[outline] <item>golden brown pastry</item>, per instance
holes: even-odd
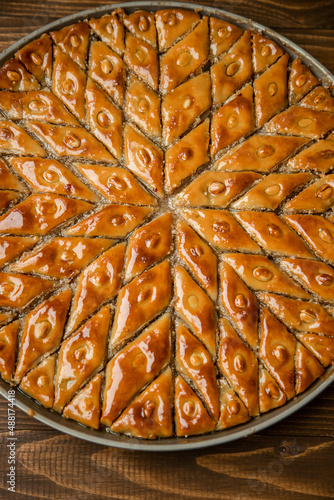
[[[22,64],[16,59],[12,58],[7,61],[0,69],[0,88],[3,89],[15,91],[23,91],[36,90],[40,88],[40,86],[38,82],[32,74],[28,72]]]
[[[245,170],[253,170],[266,173],[291,155],[304,144],[308,141],[304,138],[263,135],[253,135],[251,138],[231,150],[219,160],[217,162],[215,167],[219,170],[238,171]]]
[[[100,239],[80,238],[63,238],[61,237],[52,239],[37,247],[31,252],[23,256],[16,262],[10,265],[10,271],[47,275],[56,278],[72,278],[79,273],[84,266],[85,266],[99,254],[108,248],[112,245],[112,240],[99,238]]]
[[[203,290],[197,285],[186,270],[178,264],[175,268],[175,275],[174,279],[175,289],[175,310],[186,323],[189,324],[195,334],[205,345],[212,356],[215,357],[216,349],[216,316],[213,303]]]
[[[0,233],[11,233],[14,235],[37,234],[44,235],[54,228],[67,220],[92,208],[91,204],[87,202],[68,198],[53,194],[35,194],[30,196],[0,217]]]
[[[156,379],[133,401],[113,424],[111,430],[118,433],[124,433],[133,436],[146,439],[166,438],[172,436],[173,432],[172,417],[173,394],[172,383],[173,383],[171,370],[169,366],[160,376]]]
[[[132,174],[125,169],[120,167],[107,167],[76,163],[75,165],[79,172],[95,187],[112,203],[120,204],[125,203],[143,205],[156,205],[157,203],[156,199],[144,189],[136,180]]]
[[[219,382],[220,388],[220,415],[217,427],[218,430],[224,429],[241,424],[247,422],[250,418],[249,413],[246,407],[240,398],[236,394],[225,379],[221,379]]]
[[[176,228],[177,232],[176,236],[177,250],[178,256],[197,278],[200,283],[214,302],[217,298],[218,285],[217,280],[217,258],[213,251],[204,242],[189,225],[181,220],[178,220]]]
[[[328,336],[334,336],[334,319],[320,304],[298,300],[278,295],[266,293],[258,294],[259,299],[266,304],[273,313],[285,324],[289,327],[300,332],[307,332],[316,333]]]
[[[82,271],[79,278],[75,294],[73,300],[67,326],[67,334],[72,332],[92,313],[105,302],[114,297],[121,287],[122,281],[122,272],[125,250],[125,243],[119,243],[103,253]]]
[[[168,146],[175,139],[182,135],[196,120],[202,113],[208,109],[211,104],[211,85],[209,73],[204,73],[189,80],[178,87],[168,95],[163,98],[161,107],[162,113],[163,135],[165,143]]]
[[[126,99],[126,104],[125,111],[138,127],[152,137],[157,138],[161,136],[160,109],[160,100],[158,95],[143,82],[133,76],[132,76],[127,88]]]
[[[9,169],[4,161],[0,159],[0,184],[3,190],[4,186],[8,189],[23,192],[27,191],[27,189],[19,180]]]
[[[99,139],[116,158],[120,159],[122,156],[122,112],[108,99],[103,91],[95,84],[91,78],[88,78],[86,90],[86,100],[88,120],[90,129],[97,139]]]
[[[63,335],[63,329],[65,324],[72,295],[71,291],[67,289],[45,301],[28,313],[25,319],[24,330],[21,339],[20,351],[14,379],[17,384],[26,373],[38,363],[45,354],[52,352],[59,346]]]
[[[305,285],[307,289],[308,289],[322,299],[328,302],[334,302],[334,272],[331,267],[322,262],[316,260],[312,260],[296,258],[291,258],[289,259],[282,259],[280,263],[281,267],[298,280]]]
[[[129,239],[125,265],[125,277],[127,281],[131,279],[135,276],[141,273],[147,268],[153,264],[166,257],[172,250],[172,225],[173,221],[171,213],[167,213],[157,218],[133,232]]]
[[[38,136],[60,157],[65,157],[69,156],[77,158],[82,158],[94,161],[113,163],[115,162],[114,158],[110,155],[102,144],[84,128],[63,126],[39,123],[35,121],[28,122],[29,129]],[[45,154],[37,152],[33,153],[37,156],[45,156]],[[29,154],[29,150],[24,153]]]
[[[270,260],[266,256],[258,255],[244,255],[240,253],[228,253],[223,255],[223,260],[232,266],[234,270],[238,273],[245,283],[251,288],[256,291],[272,291],[272,292],[284,290],[284,293],[295,297],[308,299],[311,296],[306,292],[290,278],[284,273]]]
[[[66,167],[58,161],[48,159],[24,157],[11,157],[8,161],[13,168],[21,175],[33,190],[40,193],[53,193],[81,199],[92,202],[98,202],[98,197]]]
[[[259,128],[274,115],[282,111],[286,104],[288,95],[287,80],[287,69],[289,58],[288,54],[284,54],[280,59],[262,74],[254,81],[255,107],[256,119],[256,123]]]
[[[314,382],[318,378],[323,374],[324,370],[323,366],[317,361],[316,357],[311,354],[309,350],[305,348],[302,344],[298,343],[296,351],[296,393],[297,395],[302,392]]]
[[[233,208],[246,210],[263,209],[275,210],[284,199],[299,186],[305,184],[313,178],[312,174],[304,173],[289,174],[285,173],[273,173],[263,177],[261,181],[255,184],[249,191],[231,205]],[[240,173],[239,176],[245,176],[245,173]]]
[[[100,425],[100,401],[101,379],[101,375],[98,374],[88,383],[86,387],[79,392],[65,407],[63,411],[63,417],[74,420],[86,426],[98,429]]]
[[[121,411],[131,402],[132,398],[164,368],[170,359],[170,316],[166,313],[144,330],[138,337],[119,352],[114,358],[110,360],[106,368],[106,381],[103,398],[103,403],[101,423],[107,426],[111,426]]]
[[[237,222],[233,216],[226,210],[214,210],[206,209],[202,210],[194,209],[183,209],[180,213],[201,236],[215,248],[220,251],[240,250],[244,252],[249,252],[260,253],[261,249],[248,235]]]
[[[213,101],[214,104],[220,104],[227,100],[235,91],[239,89],[251,78],[253,69],[252,68],[251,43],[251,31],[246,31],[238,40],[230,51],[225,55],[215,64],[211,68],[212,89]]]
[[[298,102],[303,97],[315,86],[319,83],[318,79],[314,76],[308,68],[302,63],[300,59],[295,59],[292,63],[291,70],[289,78],[289,99],[290,103],[294,104]]]
[[[185,178],[194,173],[198,168],[209,160],[208,154],[209,138],[209,120],[205,120],[205,121],[173,145],[166,151],[165,158],[165,187],[167,192],[171,192],[177,188]]]
[[[219,413],[219,395],[216,377],[216,369],[213,361],[209,353],[199,341],[179,322],[176,332],[176,348],[175,365],[178,372],[184,377],[190,379],[201,393],[214,419],[218,421]]]
[[[218,56],[223,53],[230,49],[230,48],[242,34],[242,29],[239,27],[227,21],[212,17],[210,17],[210,49],[213,56]]]
[[[325,367],[333,363],[334,359],[334,338],[314,334],[306,333],[300,333],[296,335],[298,340],[310,351],[314,354],[314,355]]]
[[[59,353],[57,369],[55,379],[55,395],[53,407],[57,412],[61,412],[65,406],[75,393],[94,372],[99,369],[104,361],[107,337],[110,319],[110,307],[106,306],[90,319],[75,333],[62,343]]]
[[[21,154],[26,155],[42,156],[42,157],[46,156],[45,150],[41,147],[39,143],[27,134],[23,128],[18,125],[6,120],[2,120],[0,123],[0,152],[3,153]]]
[[[281,406],[285,404],[287,399],[285,393],[281,389],[275,380],[270,374],[269,371],[262,367],[259,372],[259,398],[260,412],[262,413]]]
[[[87,78],[85,72],[74,63],[69,56],[56,47],[54,50],[54,58],[55,56],[53,75],[52,90],[72,113],[82,122],[86,122],[85,94],[86,80]]]
[[[107,14],[98,19],[90,19],[89,24],[93,31],[100,37],[102,41],[108,45],[115,51],[120,55],[122,55],[124,51],[125,46],[124,39],[124,27],[122,23],[118,18],[116,13],[114,12],[110,15]]]
[[[220,369],[229,380],[233,388],[239,396],[249,411],[250,416],[258,415],[259,411],[258,380],[258,362],[256,356],[248,346],[244,343],[233,329],[228,321],[225,318],[220,321],[220,341],[218,365]]]
[[[170,265],[169,261],[165,260],[163,262],[151,268],[132,281],[119,291],[111,337],[111,345],[114,348],[122,344],[132,336],[141,326],[150,321],[167,307],[170,301],[171,291],[171,282]]]
[[[49,84],[51,80],[52,68],[52,41],[48,34],[44,34],[38,39],[33,41],[26,45],[14,55],[41,84]],[[19,88],[18,90],[29,90],[27,89]]]
[[[46,121],[50,123],[70,125],[78,125],[78,122],[74,116],[66,110],[59,99],[49,91],[44,90],[40,91],[18,92],[4,91],[0,91],[0,109],[4,112],[8,119],[17,120],[31,120]]]
[[[332,174],[318,180],[307,187],[297,195],[286,203],[284,205],[284,210],[290,212],[305,212],[309,213],[312,212],[319,213],[324,212],[331,208],[334,202],[334,175]]]
[[[286,215],[284,218],[300,236],[302,236],[318,255],[326,260],[333,263],[334,261],[333,255],[334,231],[334,224],[329,220],[320,216],[301,214],[295,214],[293,215]]]
[[[266,308],[261,308],[261,337],[259,353],[260,358],[286,395],[289,400],[295,396],[295,362],[294,360],[297,342],[295,338]]]
[[[133,34],[139,38],[144,40],[156,48],[156,44],[157,38],[156,29],[154,19],[154,13],[143,10],[139,10],[127,15],[125,14],[123,18],[124,26]]]
[[[56,366],[56,355],[52,355],[45,359],[36,367],[24,376],[19,386],[21,390],[36,400],[46,408],[52,408],[54,400],[54,378]]]
[[[253,50],[254,69],[256,73],[262,72],[261,71],[274,63],[284,52],[282,48],[276,43],[272,40],[257,33],[253,33],[252,42]]]
[[[0,374],[2,378],[8,382],[10,382],[12,378],[15,365],[16,346],[17,346],[19,332],[21,328],[20,322],[21,321],[17,320],[0,329]]]
[[[151,209],[147,207],[125,206],[115,205],[108,205],[72,226],[66,231],[66,234],[76,236],[90,236],[88,237],[100,236],[110,238],[122,238],[132,231],[151,213]]]
[[[0,272],[0,307],[13,307],[19,309],[21,309],[29,304],[34,299],[40,295],[52,289],[55,284],[51,281],[32,276]]]
[[[137,175],[139,177],[156,193],[161,197],[163,194],[163,155],[162,150],[157,147],[154,143],[150,141],[143,135],[130,125],[126,124],[124,130],[124,155],[127,168]]]
[[[203,403],[181,376],[177,376],[175,384],[175,423],[177,436],[187,436],[207,433],[214,430],[215,426],[215,422],[209,415]]]
[[[125,66],[122,59],[106,45],[103,42],[95,41],[90,45],[90,62],[88,76],[97,82],[111,97],[117,105],[122,106],[125,92]]]
[[[254,130],[255,126],[253,103],[253,89],[251,84],[248,84],[231,100],[220,108],[212,117],[211,130],[211,155],[213,156],[239,139],[248,135]]]
[[[35,244],[38,240],[38,236],[32,237],[24,237],[4,236],[0,236],[0,266],[16,257],[22,253],[27,249]]]
[[[329,138],[316,142],[306,149],[304,149],[298,154],[290,159],[287,163],[287,169],[293,171],[306,170],[306,171],[310,170],[321,173],[327,173],[334,165],[334,141]]]
[[[193,73],[205,63],[209,55],[209,36],[208,21],[207,17],[203,17],[196,27],[190,33],[168,50],[166,54],[162,56],[160,63],[160,88],[163,93],[168,93],[183,82],[189,75]]]
[[[173,8],[175,9],[166,9],[158,11],[155,14],[156,25],[158,37],[159,47],[160,51],[162,52],[171,47],[174,43],[177,40],[194,27],[200,19],[199,13],[188,10]]]
[[[334,115],[324,111],[311,110],[301,106],[291,106],[291,107],[271,119],[265,126],[266,130],[271,133],[277,133],[285,135],[293,135],[313,139],[317,139],[321,138],[334,127]]]
[[[127,33],[126,36],[126,44],[124,56],[124,61],[134,73],[145,81],[152,89],[157,90],[158,88],[158,59],[156,50],[148,43],[146,41],[142,40],[131,34]]]
[[[312,258],[312,255],[303,242],[280,217],[273,213],[267,212],[243,211],[235,213],[235,216],[238,221],[257,242],[264,249],[272,255],[284,255],[308,258]]]
[[[90,31],[87,21],[83,21],[71,26],[67,26],[60,30],[51,32],[50,34],[52,38],[66,55],[67,53],[81,68],[85,69],[85,65],[87,57]]]
[[[226,208],[234,198],[255,182],[263,177],[255,172],[229,172],[205,171],[189,184],[179,195],[175,197],[173,201],[175,206],[194,206]]]
[[[19,193],[8,190],[1,190],[0,193],[0,210],[6,208],[15,201],[16,202],[18,202],[21,198],[21,194]]]
[[[258,305],[256,297],[238,276],[229,264],[222,262],[219,268],[220,273],[221,293],[220,299],[221,303],[240,331],[243,337],[252,349],[256,350],[259,344],[258,331]]]
[[[328,88],[322,87],[323,86],[318,86],[306,95],[300,102],[301,105],[317,110],[322,111],[328,111],[332,113],[334,112],[334,98],[331,94]]]

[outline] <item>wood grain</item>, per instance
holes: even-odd
[[[271,500],[275,498],[302,500],[334,497],[334,384],[314,401],[286,420],[254,436],[219,447],[192,452],[172,453],[155,453],[131,452],[103,447],[64,435],[46,426],[16,409],[16,494],[11,496],[7,491],[8,453],[7,402],[0,397],[0,498],[20,500],[36,499],[71,500],[129,499],[133,500],[254,499]],[[222,2],[201,0],[203,4],[213,5],[250,18],[274,29],[306,49],[334,73],[334,0],[226,0]],[[0,51],[10,46],[13,42],[37,28],[66,15],[105,4],[107,0],[0,0]]]

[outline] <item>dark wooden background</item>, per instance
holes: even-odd
[[[8,471],[6,446],[7,434],[7,402],[0,397],[0,499],[36,499],[73,500],[120,499],[142,500],[247,499],[269,499],[278,498],[300,500],[334,498],[334,384],[312,403],[288,419],[259,434],[230,444],[201,451],[174,453],[154,453],[130,452],[98,446],[58,433],[16,409],[16,495],[7,492],[6,475]],[[259,22],[280,32],[306,49],[334,73],[334,0],[227,0],[223,2],[201,0],[207,4],[216,5]],[[0,51],[38,27],[71,13],[105,4],[108,0],[0,0]]]

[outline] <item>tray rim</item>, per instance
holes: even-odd
[[[97,444],[136,451],[148,451],[165,452],[200,449],[226,443],[246,437],[263,430],[281,421],[306,405],[328,387],[334,380],[334,364],[326,369],[323,375],[305,392],[291,400],[282,407],[272,410],[253,419],[246,423],[229,429],[187,438],[181,438],[175,437],[150,441],[128,436],[121,436],[110,432],[90,429],[70,420],[66,420],[60,414],[45,408],[14,386],[11,386],[0,377],[0,394],[7,400],[9,396],[7,392],[11,389],[15,389],[15,406],[26,412],[32,410],[36,419],[54,429],[75,437]],[[303,60],[322,81],[322,85],[334,84],[334,77],[328,69],[305,50],[284,36],[269,28],[243,16],[218,8],[191,2],[167,1],[148,1],[140,1],[120,2],[81,11],[56,20],[37,29],[20,39],[0,53],[0,62],[1,66],[9,59],[23,46],[39,37],[43,34],[55,29],[59,29],[75,22],[94,16],[100,17],[118,8],[122,8],[128,11],[143,9],[155,11],[165,8],[182,8],[190,10],[198,9],[200,13],[223,18],[236,23],[246,29],[251,29],[264,34],[280,44],[293,58],[297,56]]]

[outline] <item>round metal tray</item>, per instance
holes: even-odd
[[[32,410],[36,419],[53,428],[76,437],[102,445],[133,450],[154,451],[171,451],[197,449],[225,443],[251,435],[264,429],[284,419],[303,407],[318,395],[334,381],[334,366],[330,366],[324,373],[309,389],[280,408],[273,410],[254,419],[247,423],[230,429],[203,435],[186,438],[172,438],[148,441],[136,438],[116,435],[110,432],[97,431],[83,426],[73,421],[67,420],[57,413],[46,409],[16,388],[15,393],[16,406],[25,412]],[[307,52],[285,37],[262,25],[244,17],[219,9],[192,3],[149,1],[143,2],[133,1],[114,4],[83,11],[60,19],[34,31],[11,46],[0,54],[0,66],[13,56],[18,49],[47,32],[58,29],[90,17],[99,17],[121,7],[127,12],[143,9],[154,11],[174,7],[200,10],[200,13],[228,20],[246,29],[251,29],[264,34],[280,44],[293,58],[299,57],[325,85],[334,84],[334,76],[320,63]],[[8,399],[8,392],[10,386],[0,378],[0,394]]]

